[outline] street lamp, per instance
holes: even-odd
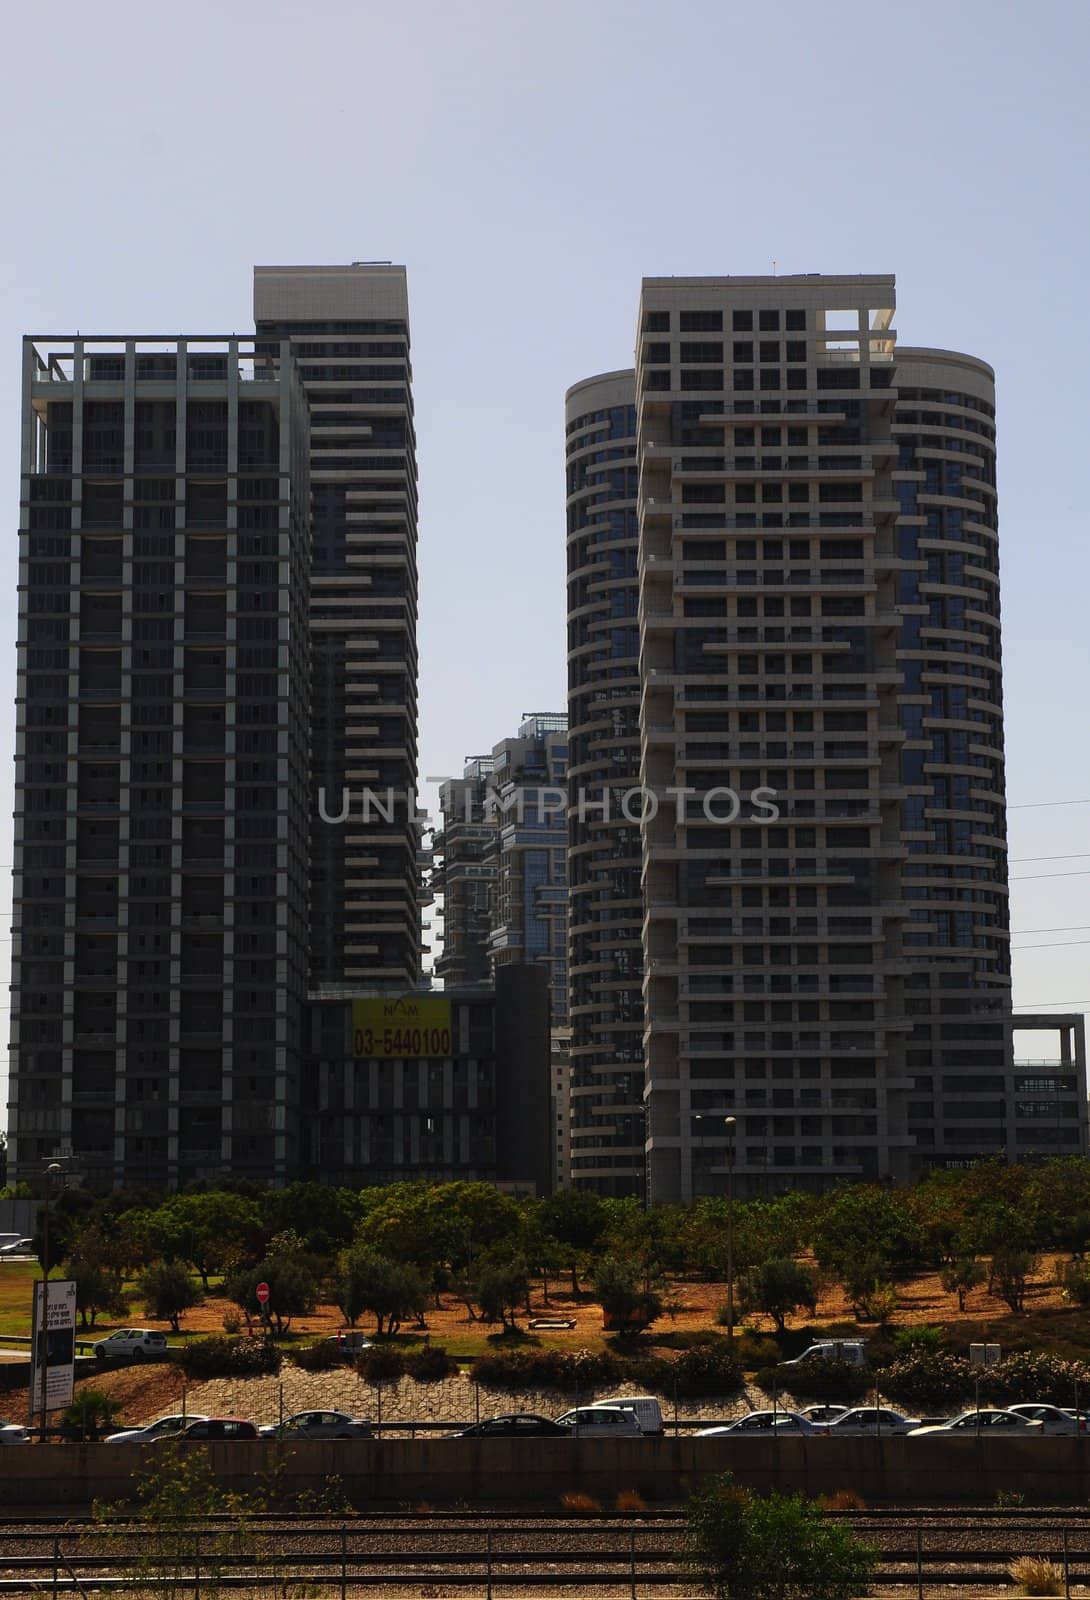
[[[734,1241],[733,1218],[734,1180],[734,1139],[737,1119],[732,1115],[726,1115],[722,1118],[726,1132],[727,1185],[726,1190],[727,1274],[727,1334],[728,1344],[733,1344],[734,1334]],[[715,1120],[715,1114],[694,1113],[694,1121]]]
[[[53,1175],[63,1172],[63,1168],[58,1162],[51,1162],[45,1170],[43,1231],[43,1281],[40,1337],[41,1341],[41,1386],[42,1401],[40,1419],[40,1441],[45,1444],[47,1437],[48,1416],[47,1399],[49,1355],[49,1273],[50,1267],[49,1244],[49,1208]],[[34,1364],[32,1359],[32,1378]]]

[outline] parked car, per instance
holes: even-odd
[[[169,1415],[143,1427],[126,1429],[107,1436],[103,1442],[108,1443],[140,1443],[155,1442],[162,1438],[173,1437],[179,1434],[193,1422],[209,1420],[203,1413],[189,1413]]]
[[[1010,1410],[982,1408],[967,1411],[940,1424],[930,1424],[915,1428],[908,1436],[912,1437],[949,1432],[967,1433],[988,1431],[989,1435],[1042,1433],[1043,1429],[1040,1421],[1025,1418]]]
[[[823,1360],[861,1368],[869,1365],[865,1340],[855,1340],[830,1339],[817,1341],[809,1347],[799,1356],[779,1364],[783,1367],[792,1368],[806,1365],[814,1360]]]
[[[465,1437],[571,1437],[571,1430],[549,1419],[535,1414],[518,1413],[514,1414],[502,1414],[469,1426],[454,1433],[443,1436],[448,1438]]]
[[[258,1429],[260,1437],[285,1439],[300,1438],[333,1438],[338,1439],[369,1438],[373,1436],[373,1428],[370,1419],[356,1418],[344,1412],[329,1410],[313,1410],[293,1414],[280,1422],[262,1426]]]
[[[357,1330],[343,1330],[336,1334],[325,1337],[321,1342],[337,1357],[346,1361],[350,1361],[363,1351],[373,1347],[373,1341]]]
[[[1007,1408],[1012,1413],[1032,1421],[1040,1421],[1044,1434],[1081,1434],[1087,1432],[1087,1416],[1070,1409],[1042,1403],[1016,1403]]]
[[[601,1405],[574,1408],[555,1419],[557,1424],[577,1437],[592,1438],[621,1437],[644,1437],[644,1432],[634,1411],[622,1407]]]
[[[29,1442],[29,1435],[25,1426],[0,1419],[0,1445],[16,1444]]]
[[[127,1358],[136,1361],[148,1358],[161,1358],[165,1356],[167,1347],[165,1333],[137,1328],[130,1328],[116,1331],[94,1345],[93,1352],[96,1358],[103,1361]]]
[[[197,1441],[225,1441],[258,1440],[259,1436],[256,1426],[249,1420],[231,1417],[203,1418],[190,1424],[178,1434],[162,1436]]]
[[[797,1414],[818,1426],[825,1426],[844,1415],[848,1408],[844,1404],[824,1402],[812,1404],[800,1409]]]
[[[10,1239],[0,1245],[0,1256],[19,1256],[33,1254],[33,1239],[26,1236],[14,1239]]]
[[[892,1408],[865,1406],[851,1408],[825,1425],[826,1430],[830,1436],[851,1434],[856,1435],[906,1434],[924,1425],[921,1417],[908,1417]]]
[[[695,1437],[708,1437],[732,1435],[762,1435],[768,1437],[781,1434],[815,1434],[824,1433],[824,1427],[816,1425],[800,1414],[780,1409],[755,1411],[729,1424],[700,1429]]]
[[[661,1435],[664,1430],[663,1419],[659,1401],[656,1397],[640,1395],[613,1397],[593,1402],[592,1409],[609,1408],[620,1408],[634,1413],[642,1432],[648,1435]]]

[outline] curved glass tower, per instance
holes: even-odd
[[[610,1196],[642,1193],[644,1177],[641,831],[620,812],[619,798],[639,783],[639,698],[637,458],[633,371],[618,371],[586,379],[569,389],[566,404],[570,822],[569,833],[571,1084],[571,1175],[573,1184]]]

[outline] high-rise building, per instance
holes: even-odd
[[[565,1187],[569,1181],[570,1155],[566,784],[568,759],[567,717],[560,713],[525,716],[516,735],[496,743],[490,755],[468,759],[461,780],[448,779],[439,788],[443,824],[436,848],[439,864],[432,885],[443,897],[444,948],[435,971],[446,986],[485,981],[508,965],[539,964],[547,973],[550,1010],[553,1187]]]
[[[443,948],[435,963],[435,975],[448,987],[489,981],[492,970],[488,951],[492,894],[496,873],[493,857],[495,826],[487,814],[488,780],[494,764],[491,755],[467,759],[462,779],[447,779],[440,787],[441,830],[432,843],[436,864],[430,883],[434,892],[442,897]]]
[[[306,986],[306,921],[309,523],[306,403],[286,345],[242,339],[100,339],[28,338],[24,347],[10,1136],[12,1176],[29,1177],[58,1152],[70,1152],[88,1184],[176,1184],[221,1173],[283,1181],[297,1163],[298,1094]]]
[[[566,403],[569,726],[569,910],[571,1066],[571,1173],[573,1183],[613,1197],[642,1192],[645,1179],[642,957],[641,835],[622,813],[621,798],[640,782],[637,461],[634,373],[621,370],[585,380],[569,390]]]
[[[290,340],[308,401],[311,425],[312,560],[310,597],[311,699],[310,981],[312,992],[361,985],[395,989],[415,986],[420,972],[419,831],[415,803],[417,768],[417,492],[406,273],[389,263],[357,263],[347,267],[256,267],[253,314],[261,341]]]
[[[987,1153],[1086,1148],[1085,1110],[1067,1077],[1052,1127],[1016,1089],[1011,1052],[992,370],[974,357],[895,345],[892,277],[645,279],[640,309],[635,428],[625,415],[627,374],[608,374],[576,386],[568,397],[574,1172],[599,1189],[608,1185],[613,1121],[606,1095],[632,1072],[614,1030],[631,1027],[631,998],[603,961],[611,928],[629,913],[635,846],[642,848],[643,1057],[648,1198],[664,1201],[722,1189],[729,1164],[741,1191],[824,1184],[839,1177],[899,1178]],[[575,805],[578,788],[616,782],[608,821]],[[632,683],[639,681],[640,769],[634,781],[630,753]],[[641,651],[634,680],[629,614],[637,592]],[[620,788],[640,784],[645,794],[626,815]]]

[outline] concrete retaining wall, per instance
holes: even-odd
[[[1019,1491],[1028,1502],[1081,1503],[1090,1498],[1090,1438],[1074,1436],[995,1441],[971,1438],[852,1438],[577,1440],[441,1439],[303,1442],[285,1451],[284,1493],[320,1490],[329,1474],[340,1477],[352,1502],[361,1508],[375,1502],[555,1502],[564,1491],[579,1489],[609,1503],[619,1490],[636,1489],[652,1500],[680,1499],[703,1475],[726,1471],[756,1489],[800,1490],[812,1496],[852,1488],[869,1503],[922,1501],[992,1501],[999,1490]],[[0,1448],[0,1506],[87,1506],[92,1499],[119,1500],[134,1494],[133,1472],[160,1447],[89,1444]],[[271,1467],[276,1449],[265,1443],[219,1444],[208,1446],[211,1461],[224,1486],[242,1489]]]

